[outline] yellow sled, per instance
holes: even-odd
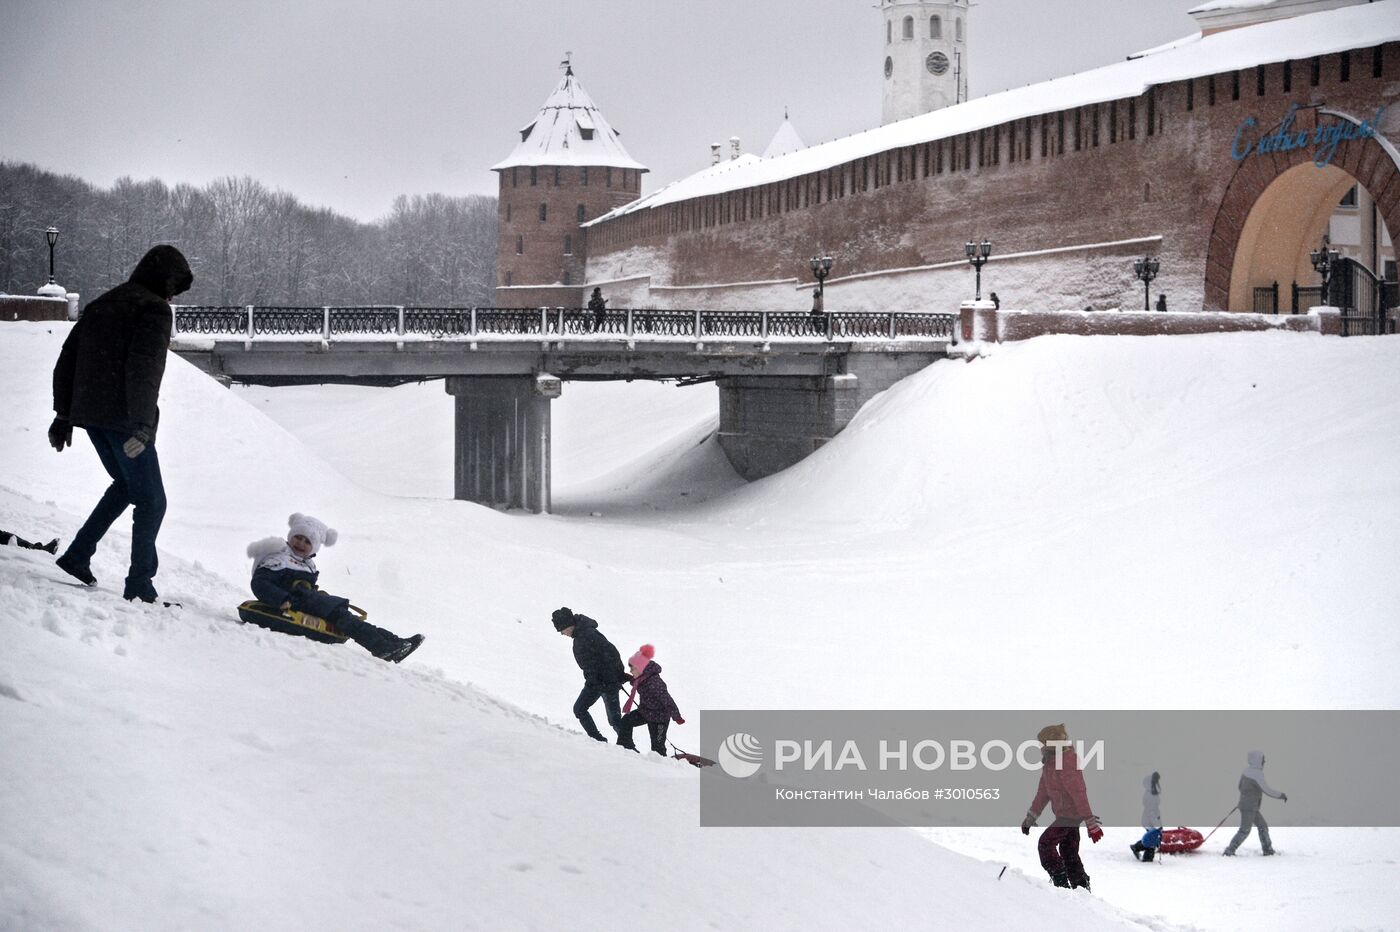
[[[291,609],[283,611],[277,607],[255,600],[247,600],[238,607],[240,623],[250,623],[282,633],[306,637],[319,642],[339,644],[349,639],[337,630],[335,625],[319,617]],[[362,620],[367,620],[367,612],[351,604],[348,609]]]

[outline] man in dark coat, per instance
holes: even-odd
[[[598,729],[589,710],[601,697],[603,701],[608,722],[618,734],[617,744],[630,744],[630,735],[625,741],[621,734],[621,713],[618,693],[625,683],[630,682],[630,677],[625,670],[618,650],[598,629],[598,623],[590,617],[573,612],[565,606],[552,612],[552,622],[558,632],[573,639],[573,655],[584,676],[584,685],[572,709],[587,735],[599,741],[607,741]]]
[[[57,563],[60,568],[89,586],[97,584],[89,564],[103,535],[128,506],[133,506],[132,553],[123,598],[151,603],[158,598],[152,582],[158,568],[156,538],[167,506],[155,444],[159,415],[157,402],[172,332],[173,315],[169,300],[190,288],[193,277],[185,257],[171,245],[158,245],[144,255],[127,281],[89,303],[66,339],[53,374],[53,403],[56,416],[48,432],[51,445],[60,452],[71,443],[73,426],[85,428],[112,482]]]

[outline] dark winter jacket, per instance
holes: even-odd
[[[1057,822],[1077,822],[1092,818],[1092,814],[1083,777],[1073,747],[1062,747],[1058,760],[1054,748],[1048,747],[1042,751],[1042,773],[1036,795],[1030,807],[1030,814],[1037,819],[1049,802]]]
[[[109,291],[88,304],[65,341],[53,374],[53,404],[56,414],[77,426],[104,428],[154,441],[159,417],[157,401],[172,333],[172,311],[167,299],[187,290],[194,280],[184,256],[172,246],[163,245],[152,248],[138,264],[129,281]]]
[[[629,711],[634,697],[638,699],[638,708],[648,723],[660,723],[669,720],[682,721],[682,716],[673,700],[665,683],[660,675],[662,667],[652,659],[633,684],[633,692],[627,701],[627,706],[623,711]]]
[[[598,622],[586,616],[574,612],[573,655],[584,675],[585,683],[600,689],[617,688],[630,680],[617,649],[598,629]]]
[[[319,574],[313,558],[300,559],[285,544],[281,549],[261,557],[256,563],[251,583],[252,592],[259,601],[275,607],[289,603],[292,609],[323,618],[331,618],[348,605],[349,600],[315,589]]]

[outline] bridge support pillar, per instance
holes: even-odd
[[[551,503],[550,444],[550,401],[560,394],[560,380],[547,375],[530,376],[454,376],[446,379],[446,388],[455,403],[454,497],[502,509],[521,508],[537,513],[549,512]]]
[[[768,476],[799,462],[838,434],[872,396],[945,355],[942,349],[925,353],[849,353],[845,358],[842,373],[816,377],[733,377],[720,379],[720,444],[732,466],[742,477],[751,481]]]

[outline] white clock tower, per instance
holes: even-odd
[[[969,0],[880,0],[884,38],[882,123],[889,123],[955,104],[967,100],[967,37]]]

